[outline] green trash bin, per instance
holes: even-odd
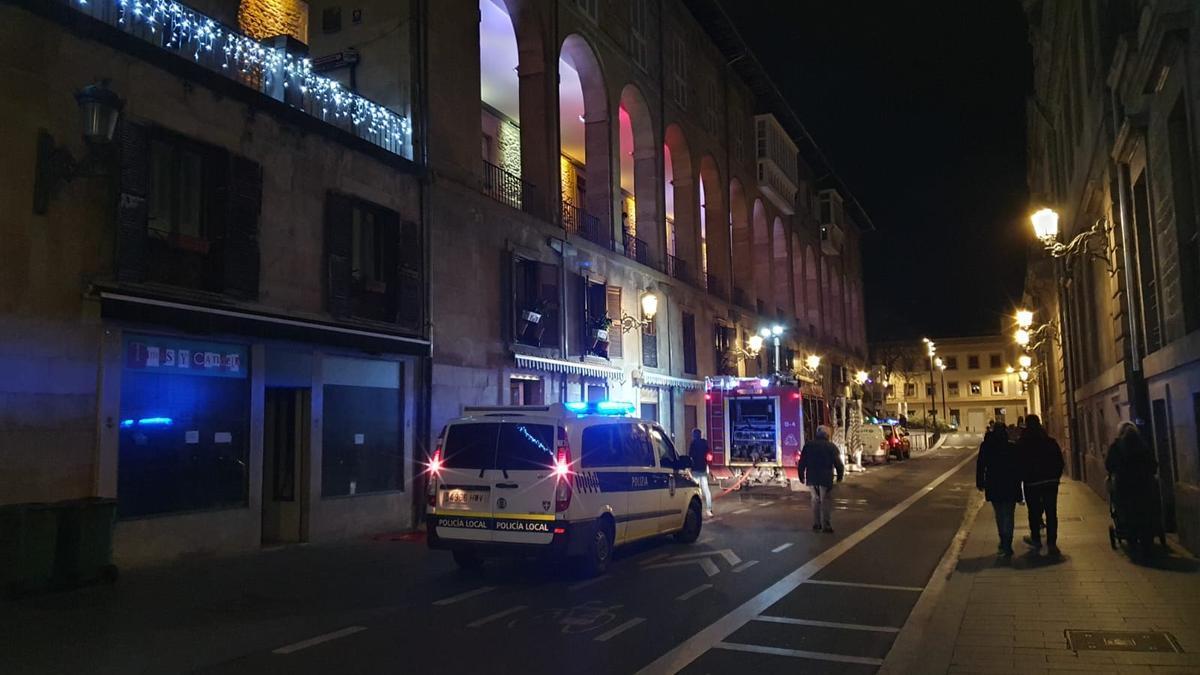
[[[100,581],[113,583],[117,576],[117,569],[112,562],[112,544],[116,510],[116,499],[88,498],[55,504],[58,516],[57,544],[54,565],[54,584],[60,587],[73,587]]]
[[[56,511],[51,504],[17,504],[0,506],[0,595],[12,597],[44,590],[51,585],[55,569],[58,521]]]

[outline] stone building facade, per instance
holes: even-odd
[[[221,0],[155,1],[136,16],[117,0],[13,0],[0,4],[1,75],[13,93],[0,112],[13,160],[2,184],[4,260],[0,273],[0,410],[0,505],[99,496],[118,499],[116,555],[123,565],[415,527],[420,517],[423,461],[442,425],[468,405],[616,398],[635,401],[678,436],[703,424],[705,376],[794,371],[805,354],[821,354],[825,397],[841,395],[847,369],[866,361],[859,238],[872,224],[724,19],[707,2],[458,0],[452,1]],[[80,140],[84,109],[72,96],[98,80],[123,101],[111,142]],[[778,364],[770,348],[750,360],[740,350],[754,330],[785,327]],[[643,321],[642,299],[649,293],[659,301],[654,319]]]
[[[1025,2],[1035,59],[1035,92],[1029,103],[1029,181],[1036,208],[1052,207],[1059,213],[1062,243],[1093,230],[1077,254],[1032,266],[1025,295],[1040,324],[1049,324],[1042,353],[1048,362],[1045,399],[1056,408],[1076,475],[1105,495],[1104,456],[1121,420],[1136,420],[1157,451],[1165,523],[1192,551],[1200,550],[1200,329],[1200,222],[1196,205],[1200,86],[1200,7],[1186,0],[1079,3],[1042,0]]]

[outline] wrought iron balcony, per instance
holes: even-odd
[[[497,201],[513,208],[530,212],[537,203],[536,187],[498,166],[483,159],[483,178],[481,188],[483,193]]]
[[[733,302],[740,307],[747,310],[754,311],[755,307],[753,302],[751,302],[745,289],[735,286],[733,290]]]
[[[728,300],[729,296],[724,284],[719,276],[707,272],[706,277],[706,289],[710,294],[726,300]]]
[[[653,259],[652,252],[647,242],[636,237],[628,230],[623,230],[623,251],[625,256],[649,267],[657,267]]]
[[[407,118],[381,105],[348,91],[337,81],[315,73],[308,58],[260,42],[185,5],[171,0],[45,0],[65,6],[125,33],[261,93],[392,153],[411,159],[411,123]]]
[[[669,276],[689,284],[694,284],[689,266],[686,261],[677,257],[672,255],[667,255],[667,267],[666,271]]]
[[[610,250],[614,250],[614,243],[611,228],[607,227],[601,219],[591,214],[568,201],[563,201],[561,207],[562,226],[569,234],[575,234],[604,247]]]

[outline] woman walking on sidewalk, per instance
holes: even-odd
[[[999,541],[998,551],[1000,556],[1007,557],[1013,555],[1012,543],[1016,502],[1022,501],[1021,482],[1015,448],[1008,440],[1008,434],[1004,425],[998,425],[986,435],[979,452],[976,469],[977,488],[985,493],[986,500],[993,505]]]
[[[831,492],[833,488],[835,470],[837,483],[843,480],[845,468],[839,451],[836,445],[829,441],[829,427],[822,425],[817,428],[814,440],[805,443],[797,465],[799,482],[807,484],[812,495],[813,531],[833,532],[831,518],[833,506]]]
[[[1057,545],[1057,500],[1059,483],[1064,469],[1064,462],[1059,444],[1046,433],[1037,414],[1031,414],[1026,417],[1026,426],[1016,447],[1024,489],[1024,496],[1027,504],[1030,535],[1024,539],[1027,544],[1040,552],[1042,543],[1041,532],[1044,514],[1045,521],[1047,552],[1054,557],[1060,554]]]

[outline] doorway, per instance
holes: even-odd
[[[1158,475],[1164,528],[1168,533],[1177,531],[1174,487],[1176,471],[1176,463],[1170,428],[1170,422],[1165,399],[1154,399],[1152,403],[1152,415],[1154,442],[1158,464]]]
[[[309,433],[311,414],[311,388],[267,387],[265,401],[264,440],[264,461],[262,501],[262,543],[266,545],[303,542],[307,539],[307,508],[306,499],[308,481]]]

